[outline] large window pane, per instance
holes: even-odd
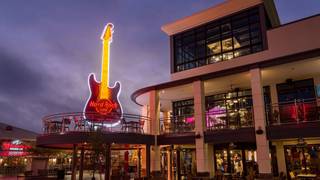
[[[222,39],[222,44],[223,52],[229,51],[233,49],[232,38],[230,37],[228,38],[227,38],[223,40]]]
[[[176,35],[174,35],[174,61],[176,71],[181,71],[213,63],[219,62],[223,60],[229,60],[233,58],[257,52],[263,50],[263,41],[261,33],[259,10],[258,8],[253,8],[234,15],[230,17],[224,18]]]

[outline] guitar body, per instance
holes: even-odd
[[[94,74],[90,74],[89,77],[88,81],[91,94],[88,100],[84,110],[86,120],[87,119],[93,122],[101,122],[111,124],[119,122],[122,116],[122,108],[119,102],[118,96],[120,92],[120,83],[116,82],[115,86],[110,88],[111,87],[107,87],[108,89],[109,94],[109,98],[105,99],[100,99],[99,95],[100,93],[100,89],[101,83],[96,81]]]

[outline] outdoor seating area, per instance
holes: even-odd
[[[180,133],[189,132],[193,132],[195,127],[194,120],[193,116],[187,115],[189,116],[173,116],[168,118],[164,118],[160,119],[160,129],[162,134],[171,133]]]
[[[296,124],[309,122],[316,121],[320,119],[320,107],[318,106],[319,102],[313,99],[301,99],[303,100],[287,101],[283,102],[274,104],[267,105],[266,108],[266,115],[267,121],[270,125],[291,124]]]
[[[149,121],[149,118],[144,116],[129,114],[123,114],[121,118],[115,123],[111,124],[109,122],[110,117],[106,116],[101,120],[102,115],[97,116],[99,120],[94,119],[94,114],[90,115],[90,119],[85,117],[83,113],[79,113],[69,113],[59,114],[47,116],[43,118],[43,129],[45,134],[55,134],[59,133],[61,134],[71,132],[77,132],[81,131],[88,132],[99,130],[98,129],[106,132],[110,132],[133,133],[144,133],[144,126],[146,121]]]

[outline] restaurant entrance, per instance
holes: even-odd
[[[196,155],[195,148],[190,146],[178,146],[170,145],[172,146],[167,146],[162,148],[161,151],[161,169],[162,175],[168,179],[177,180],[181,180],[188,179],[196,174],[196,158],[195,160]]]
[[[254,176],[259,174],[258,169],[256,145],[252,143],[241,143],[237,144],[231,143],[229,144],[220,144],[214,146],[214,160],[215,158],[214,165],[216,174],[224,176],[228,176],[232,177],[237,178],[248,176]],[[272,171],[274,175],[278,175],[277,159],[275,146],[271,146],[270,149],[271,162],[272,166]]]

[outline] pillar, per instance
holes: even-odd
[[[146,147],[146,175],[149,179],[151,173],[150,170],[151,172],[150,163],[150,152],[151,150],[150,145],[147,144]]]
[[[146,176],[147,174],[147,153],[146,154],[147,150],[146,147],[143,147],[141,150],[141,164],[142,176]]]
[[[112,178],[110,178],[111,162],[111,146],[110,144],[106,144],[105,155],[105,180],[109,180]]]
[[[79,180],[83,180],[83,171],[84,167],[83,169],[84,157],[84,146],[81,147],[80,158],[80,163],[79,176]]]
[[[260,175],[262,176],[266,176],[270,177],[272,175],[271,166],[271,160],[269,156],[270,151],[269,147],[269,143],[267,139],[266,129],[265,110],[264,101],[263,88],[261,76],[261,72],[259,68],[255,68],[250,70],[251,80],[252,95],[253,103],[255,131],[256,130],[260,129],[264,132],[261,134],[256,134],[257,156],[257,161]]]
[[[320,75],[318,75],[313,78],[314,82],[314,86],[318,87],[319,85],[320,87]],[[315,91],[318,102],[317,100],[317,105],[319,108],[320,104],[320,103],[317,92],[318,91],[316,88],[316,93]]]
[[[172,180],[172,151],[171,147],[167,149],[167,178],[168,180]]]
[[[278,171],[279,173],[284,172],[284,174],[287,174],[286,169],[285,154],[284,149],[283,142],[275,142],[272,144],[276,145],[276,153],[277,161]]]
[[[196,156],[197,172],[197,176],[209,176],[210,172],[208,164],[211,157],[208,156],[208,146],[209,145],[204,142],[204,131],[206,130],[205,115],[205,101],[204,88],[204,84],[202,81],[198,80],[193,82],[194,104],[194,109],[195,129],[195,133],[201,136],[197,136],[196,140]]]
[[[73,150],[72,165],[72,171],[71,180],[76,180],[76,173],[77,159],[77,145],[75,144],[73,144]]]
[[[274,123],[278,123],[279,125],[280,121],[279,110],[278,102],[278,98],[276,84],[271,84],[270,87],[271,104],[271,111],[268,113],[272,113],[267,117],[271,118],[273,124]],[[274,117],[276,116],[273,114],[276,110],[278,113],[278,117]],[[269,121],[270,123],[270,120]]]
[[[157,135],[159,135],[159,126],[160,110],[159,95],[157,91],[155,90],[151,90],[149,96],[150,115],[151,123],[151,134],[153,134],[155,138],[155,142],[154,146],[151,147],[151,157],[150,155],[151,164],[150,162],[151,174],[152,174],[156,176],[160,175],[161,171],[160,160],[160,148],[157,143]]]

